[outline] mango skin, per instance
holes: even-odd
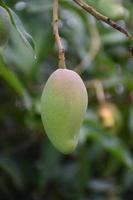
[[[43,124],[47,134],[50,140],[57,149],[61,152],[65,154],[68,154],[72,152],[76,148],[78,141],[78,134],[87,108],[88,100],[87,92],[83,82],[79,75],[75,72],[71,70],[65,69],[58,69],[51,75],[46,84],[43,91],[41,99],[41,115]]]
[[[0,6],[0,46],[3,46],[7,44],[10,34],[11,26],[10,18],[8,13],[4,8]]]

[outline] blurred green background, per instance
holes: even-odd
[[[52,72],[57,69],[58,61],[58,52],[54,40],[52,22],[52,12],[53,0],[27,0],[23,1],[11,0],[7,0],[6,2],[9,7],[13,9],[20,18],[26,29],[34,38],[36,45],[37,58],[35,61],[32,51],[23,42],[14,28],[12,28],[10,40],[3,52],[3,56],[6,67],[2,70],[3,62],[0,63],[0,200],[96,200],[133,200],[133,59],[130,54],[129,48],[132,42],[122,34],[108,26],[98,21],[81,9],[71,0],[60,0],[60,16],[59,27],[62,40],[66,53],[66,62],[69,69],[77,70],[84,81],[99,79],[103,85],[107,101],[115,106],[116,114],[113,109],[115,123],[109,128],[100,120],[99,113],[100,105],[93,87],[88,88],[89,101],[88,108],[80,133],[79,144],[76,150],[70,155],[65,156],[56,151],[48,139],[43,128],[40,116],[40,97],[46,81]],[[119,1],[109,0],[85,0],[102,13],[117,21],[133,34],[133,1],[127,0]]]

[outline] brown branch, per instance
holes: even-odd
[[[91,6],[86,3],[82,0],[73,0],[73,1],[86,11],[88,12],[97,19],[97,20],[102,21],[109,25],[115,29],[119,31],[124,34],[131,39],[133,39],[132,35],[124,28],[119,25],[114,21],[112,20],[108,17],[103,15],[96,10]]]
[[[54,32],[55,40],[57,44],[59,52],[59,68],[66,68],[65,61],[65,53],[64,49],[62,45],[61,39],[59,35],[59,31],[58,28],[59,30],[58,24],[58,20],[59,22],[58,17],[58,0],[54,0],[53,11],[53,20],[54,26],[53,24],[54,28]]]

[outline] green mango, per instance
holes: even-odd
[[[43,91],[41,99],[41,115],[43,124],[47,134],[50,140],[57,149],[61,152],[65,154],[68,154],[72,152],[76,148],[78,141],[78,134],[87,108],[88,98],[86,89],[84,84],[82,80],[79,75],[75,72],[71,70],[65,69],[58,69],[51,75],[46,84]]]
[[[11,27],[10,18],[8,13],[4,8],[0,6],[0,46],[4,46],[8,41],[10,35],[10,31]]]

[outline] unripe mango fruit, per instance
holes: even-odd
[[[52,74],[46,83],[46,84],[43,91],[41,99],[41,115],[43,124],[47,134],[50,140],[57,149],[61,152],[65,154],[67,154],[71,153],[75,149],[78,142],[78,134],[87,108],[88,98],[86,89],[82,80],[79,75],[75,72],[71,70],[65,69],[58,69]]]
[[[10,34],[11,25],[10,18],[8,13],[4,8],[0,6],[0,46],[4,46],[8,41]]]

